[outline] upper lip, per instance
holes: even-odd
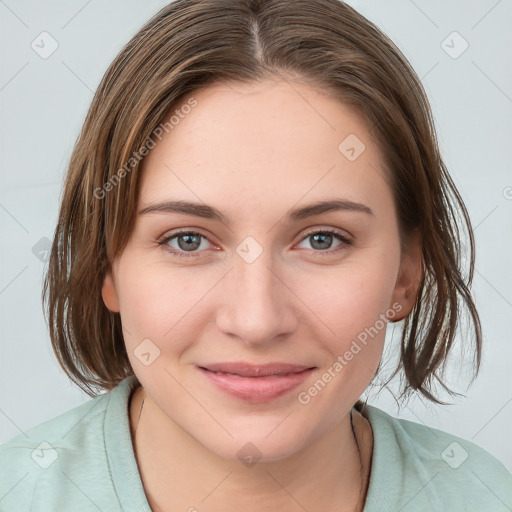
[[[315,367],[300,365],[283,363],[279,362],[263,364],[257,364],[257,365],[244,362],[222,362],[220,363],[214,363],[200,366],[200,368],[215,372],[221,372],[235,374],[244,377],[260,377],[274,375],[281,375],[293,373],[298,373],[302,371],[310,369]]]

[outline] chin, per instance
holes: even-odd
[[[232,438],[225,436],[215,439],[197,439],[207,449],[222,458],[233,461],[238,460],[246,465],[250,467],[257,463],[273,462],[286,459],[301,451],[308,444],[305,440],[305,434],[301,435],[297,432],[292,433],[288,430],[284,429],[280,433],[274,432],[269,435],[275,427],[275,423],[271,428],[267,428],[263,430],[248,429],[242,432],[238,431],[236,435]]]

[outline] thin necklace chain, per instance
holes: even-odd
[[[353,408],[350,411],[350,418],[351,428],[358,452],[359,457],[360,469],[360,489],[358,502],[356,512],[363,512],[364,502],[363,492],[364,484],[364,468],[360,449],[359,444],[353,422]],[[140,419],[144,405],[145,399],[145,392],[144,397],[142,401],[141,407],[135,428],[134,433],[134,445],[135,443],[135,438]]]
[[[364,488],[364,467],[363,463],[362,456],[353,422],[353,407],[350,411],[350,417],[351,427],[353,435],[357,448],[359,457],[360,469],[360,489],[358,502],[356,512],[363,512],[364,502],[364,498],[363,494]]]

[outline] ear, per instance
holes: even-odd
[[[116,313],[120,313],[119,302],[118,297],[111,271],[109,269],[104,278],[101,292],[103,300],[107,308],[111,311]]]
[[[415,229],[411,234],[406,242],[406,246],[402,253],[400,267],[390,306],[394,311],[397,303],[401,305],[400,313],[391,320],[395,322],[401,320],[408,316],[413,309],[416,302],[419,288],[423,274],[423,261],[421,237],[419,230]]]

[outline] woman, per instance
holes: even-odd
[[[388,322],[402,322],[400,367],[406,381],[402,397],[414,391],[439,404],[432,387],[449,355],[462,309],[470,313],[477,373],[481,352],[480,321],[470,293],[473,259],[473,238],[468,214],[439,154],[428,101],[416,75],[400,52],[374,25],[340,1],[177,0],[160,11],[130,41],[109,68],[96,93],[70,163],[45,288],[52,343],[59,362],[73,381],[93,397],[97,389],[108,392],[2,445],[2,510],[309,510],[357,511],[510,510],[512,478],[500,462],[476,445],[447,433],[395,418],[358,399],[378,373]],[[466,280],[461,269],[457,209],[469,234],[471,272]]]

